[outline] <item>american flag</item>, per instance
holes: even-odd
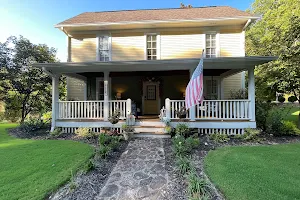
[[[203,53],[200,61],[191,78],[186,89],[185,97],[185,101],[186,109],[190,109],[191,107],[201,103],[203,100]]]

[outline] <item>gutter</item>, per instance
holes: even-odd
[[[137,24],[155,24],[159,23],[184,22],[196,22],[215,21],[229,20],[236,19],[248,19],[248,21],[252,19],[259,19],[259,17],[241,16],[243,17],[235,17],[221,18],[201,19],[183,20],[173,19],[175,20],[161,20],[163,21],[158,20],[154,20],[136,21],[126,21],[122,22],[106,23],[86,23],[68,24],[58,24],[54,26],[55,28],[68,27],[74,27],[93,26],[99,26],[118,25]]]
[[[248,19],[248,20],[244,27],[243,26],[243,31],[245,31],[248,26],[252,23],[252,19]]]

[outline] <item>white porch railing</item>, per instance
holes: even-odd
[[[108,102],[109,108],[109,116],[110,116],[117,110],[119,110],[120,114],[120,119],[126,119],[127,114],[125,113],[129,113],[127,111],[127,100],[111,100]],[[129,114],[131,112],[130,110]]]
[[[58,108],[59,112],[58,119],[103,119],[104,117],[104,111],[103,109],[104,105],[104,101],[59,101],[58,104]]]
[[[105,117],[104,101],[59,101],[58,104],[58,119],[104,119]],[[131,113],[131,100],[129,99],[127,100],[109,100],[108,103],[108,115],[107,117],[112,115],[114,111],[119,110],[120,112],[120,119],[126,119],[126,116]]]
[[[246,100],[204,100],[201,104],[196,106],[195,109],[195,119],[200,120],[236,120],[240,119],[245,120],[250,120],[249,105],[250,107],[250,100],[244,99]],[[176,111],[185,106],[185,101],[183,100],[169,100],[170,107],[168,110],[167,105],[168,105],[166,100],[166,110],[168,111],[169,110],[170,119],[179,119],[179,118],[176,113]],[[187,114],[186,119],[190,119],[190,114],[188,110]]]

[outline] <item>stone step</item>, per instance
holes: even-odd
[[[164,127],[165,125],[163,122],[159,121],[136,121],[135,125],[138,126],[159,126]]]
[[[136,133],[132,136],[135,138],[171,138],[171,136],[167,134],[163,133],[158,134],[152,133]]]
[[[138,133],[143,133],[141,132],[150,133],[164,133],[165,128],[164,127],[160,127],[146,126],[148,127],[140,126],[137,126],[133,127],[135,132]]]

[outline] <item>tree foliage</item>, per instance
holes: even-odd
[[[14,116],[11,118],[21,118],[22,123],[28,114],[41,113],[48,111],[51,107],[51,78],[40,69],[32,67],[33,63],[46,63],[56,62],[56,51],[54,48],[50,48],[44,44],[39,44],[37,45],[32,43],[27,39],[21,36],[18,38],[13,36],[8,38],[6,42],[0,44],[0,93],[0,97],[6,106],[6,112],[9,117]]]
[[[193,6],[189,4],[187,5],[186,5],[181,2],[180,4],[180,8],[186,9],[187,8],[193,8]]]
[[[275,100],[275,92],[290,93],[297,97],[298,102],[300,99],[300,4],[299,0],[255,0],[249,12],[262,17],[260,19],[249,27],[246,33],[246,49],[247,55],[268,56],[278,56],[277,60],[257,67],[255,71],[256,81],[257,97],[266,100]]]

